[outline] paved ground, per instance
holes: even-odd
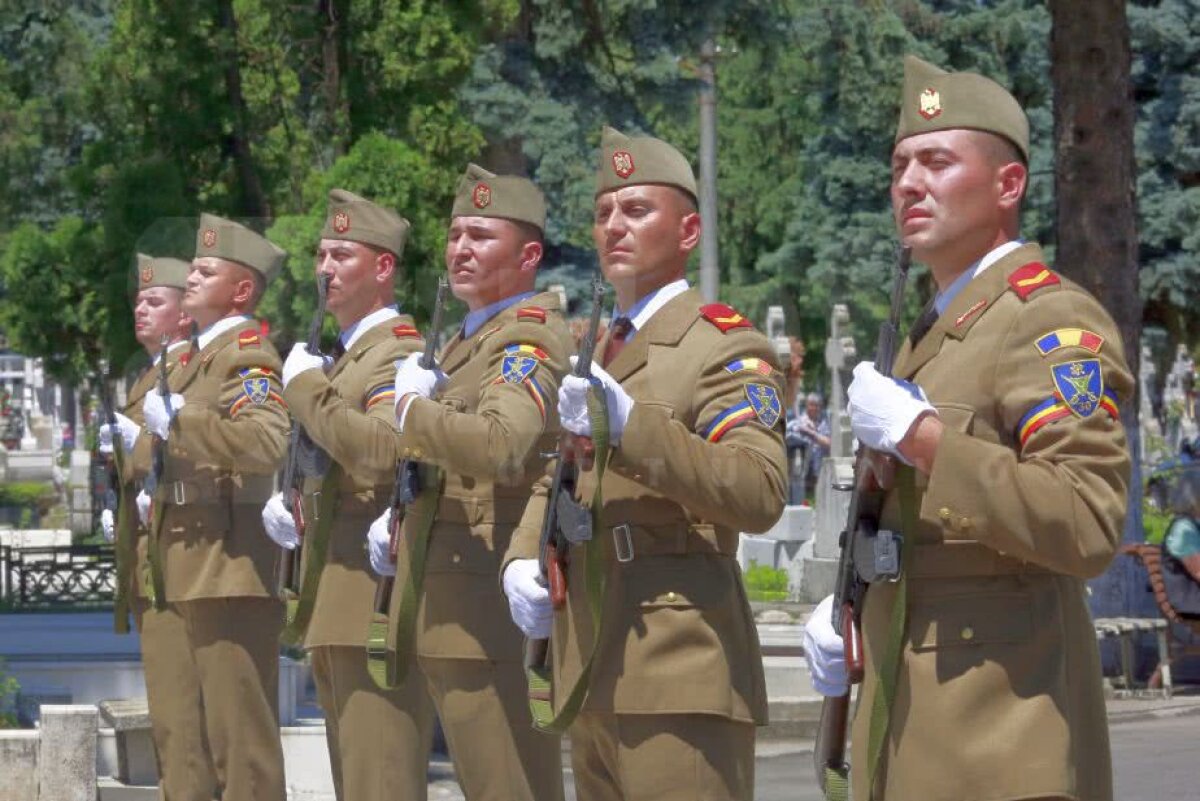
[[[1110,701],[1109,709],[1114,768],[1115,798],[1121,801],[1181,801],[1200,798],[1200,690],[1168,701],[1144,699]],[[811,742],[786,740],[760,743],[757,751],[756,801],[823,801],[813,776]],[[431,766],[430,801],[461,801],[463,797],[446,762]],[[575,801],[569,768],[565,773],[568,801]]]

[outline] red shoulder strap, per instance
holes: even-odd
[[[749,328],[753,325],[742,315],[731,307],[724,304],[715,303],[706,305],[700,308],[700,315],[724,333],[736,328]]]
[[[1028,299],[1029,295],[1040,289],[1061,283],[1060,278],[1042,262],[1030,262],[1018,268],[1009,275],[1008,282],[1012,289],[1023,301]]]
[[[417,328],[411,325],[405,324],[398,324],[391,329],[396,338],[420,338],[421,335]]]
[[[518,320],[533,320],[541,323],[545,323],[546,317],[546,312],[543,308],[530,306],[517,309],[517,316]]]

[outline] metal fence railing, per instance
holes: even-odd
[[[115,553],[111,545],[74,546],[65,547],[14,548],[7,546],[0,547],[0,610],[23,611],[112,607],[116,581]]]

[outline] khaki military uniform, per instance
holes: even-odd
[[[469,338],[455,337],[445,346],[439,363],[449,379],[437,400],[415,399],[409,407],[400,439],[402,456],[435,464],[445,471],[444,486],[429,541],[422,596],[416,627],[417,666],[410,668],[409,683],[418,669],[433,696],[465,794],[472,799],[552,801],[563,797],[559,739],[533,730],[522,660],[522,634],[509,617],[508,606],[497,581],[501,560],[534,485],[544,472],[543,453],[557,446],[556,392],[574,346],[555,295],[544,292],[498,313]],[[402,594],[407,554],[401,549],[392,609],[394,620]],[[405,519],[401,536],[406,547],[414,540],[414,516]],[[510,368],[528,363],[517,359],[534,359],[532,373]]]
[[[1106,569],[1122,536],[1130,462],[1116,408],[1129,400],[1133,387],[1117,327],[1100,305],[1081,288],[1045,269],[1039,247],[1025,244],[976,276],[954,299],[913,352],[906,343],[896,362],[896,375],[922,386],[946,427],[928,478],[917,474],[917,522],[908,581],[908,622],[889,732],[873,798],[954,801],[1056,797],[1088,801],[1112,799],[1110,753],[1098,655],[1083,582]],[[866,747],[878,662],[887,642],[897,585],[871,585],[866,597],[863,625],[867,669],[852,736],[855,799],[868,799]],[[883,526],[899,531],[898,493],[890,492],[884,507]]]
[[[168,613],[177,617],[184,630],[171,629],[181,660],[174,662],[165,694],[174,694],[184,707],[201,710],[200,736],[208,743],[217,790],[224,801],[282,801],[285,796],[282,755],[278,731],[278,640],[283,620],[283,606],[273,593],[278,550],[262,532],[260,509],[272,491],[273,477],[284,452],[289,419],[278,388],[279,358],[252,320],[224,332],[169,373],[170,389],[186,398],[169,434],[167,466],[160,493],[162,522],[159,534]],[[204,775],[200,751],[183,754],[170,746],[162,752],[164,776]],[[200,781],[184,798],[212,798]]]
[[[759,641],[735,556],[740,531],[763,532],[778,520],[786,498],[786,462],[782,434],[782,378],[767,340],[729,307],[707,307],[697,291],[687,290],[656,311],[606,369],[636,401],[618,446],[613,450],[603,482],[602,527],[587,548],[603,548],[607,567],[601,630],[588,695],[570,732],[576,788],[580,799],[752,799],[754,725],[767,723],[767,703]],[[596,635],[585,591],[584,553],[572,548],[568,565],[568,607],[556,616],[552,638],[556,712],[582,672]],[[530,502],[506,559],[536,557],[546,497],[544,481]],[[580,501],[591,504],[595,472],[583,472],[579,484]],[[755,412],[750,396],[768,402]]]
[[[389,505],[399,453],[395,427],[394,363],[425,346],[410,315],[403,315],[378,323],[360,335],[327,376],[317,370],[304,371],[291,380],[283,393],[296,420],[341,467],[326,557],[305,642],[311,654],[319,698],[326,715],[326,729],[337,798],[359,801],[425,797],[434,712],[426,688],[419,682],[408,682],[392,691],[379,689],[368,673],[365,649],[378,581],[370,567],[365,548],[365,532]],[[310,534],[320,523],[312,515],[323,478],[308,478],[305,486]]]
[[[204,713],[201,701],[199,678],[187,644],[187,630],[182,618],[172,606],[156,611],[146,596],[150,581],[147,553],[148,534],[134,512],[125,519],[134,527],[136,562],[127,588],[139,636],[150,717],[160,784],[160,797],[166,801],[212,801],[216,786],[211,754],[204,733]],[[124,480],[136,484],[126,496],[132,501],[143,477],[149,473],[151,465],[151,436],[141,435],[125,462]],[[158,366],[152,365],[135,383],[128,393],[124,414],[143,427],[142,403],[148,393],[155,390],[159,375]],[[166,355],[168,376],[179,368],[180,357],[187,352],[187,343],[170,348]]]

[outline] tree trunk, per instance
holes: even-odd
[[[334,159],[346,154],[350,138],[350,111],[346,93],[343,86],[343,76],[348,74],[348,50],[346,46],[349,4],[338,0],[318,0],[318,26],[320,31],[322,78],[321,93],[327,119],[328,145]]]
[[[1134,193],[1135,165],[1133,149],[1134,105],[1130,79],[1131,52],[1125,0],[1051,0],[1051,69],[1054,97],[1057,265],[1063,273],[1088,288],[1111,313],[1121,333],[1125,353],[1136,380],[1139,371],[1142,306],[1138,288],[1137,242]],[[1144,588],[1130,560],[1119,556],[1106,574],[1092,582],[1091,608],[1096,615],[1134,614],[1143,607]],[[1139,541],[1143,538],[1141,514],[1141,472],[1138,460],[1140,436],[1137,395],[1141,388],[1135,386],[1135,393],[1121,409],[1133,463],[1124,541]]]
[[[238,175],[242,199],[240,214],[261,221],[256,227],[263,228],[271,215],[271,209],[255,164],[250,143],[249,114],[242,88],[236,18],[231,0],[218,0],[218,52],[224,66],[224,77],[232,115],[232,130],[227,139]]]

